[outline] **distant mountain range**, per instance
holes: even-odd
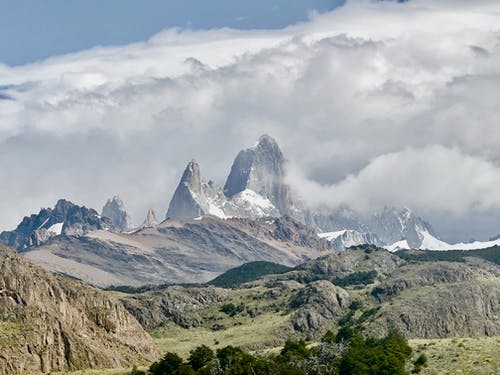
[[[80,206],[63,199],[59,200],[53,208],[41,209],[39,213],[24,218],[15,230],[0,233],[0,243],[18,250],[34,262],[52,271],[70,275],[96,285],[200,282],[206,281],[232,267],[251,261],[270,261],[292,266],[321,255],[323,251],[345,249],[351,246],[368,243],[393,251],[410,248],[443,250],[478,249],[500,244],[500,238],[494,238],[490,241],[452,245],[440,240],[430,224],[407,208],[387,207],[372,215],[360,214],[346,205],[333,209],[326,206],[315,208],[308,207],[285,181],[286,160],[277,142],[265,134],[253,146],[238,153],[223,188],[202,177],[199,164],[193,160],[189,162],[171,199],[164,222],[160,223],[153,210],[149,210],[143,223],[137,226],[133,224],[121,199],[116,196],[106,202],[100,214],[93,209]]]

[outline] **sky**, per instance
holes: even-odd
[[[223,0],[140,0],[51,0],[47,1],[31,0],[0,0],[0,62],[10,65],[20,65],[35,62],[52,56],[74,52],[98,46],[120,45],[143,41],[166,28],[212,29],[224,27],[242,29],[275,29],[282,28],[294,23],[306,21],[312,12],[322,13],[333,9],[344,0],[257,0],[245,1]]]
[[[500,111],[500,3],[495,0],[412,0],[407,2],[351,0],[338,7],[327,2],[310,2],[311,6],[284,7],[285,1],[275,2],[286,15],[275,18],[264,12],[267,2],[230,11],[220,4],[201,17],[194,8],[169,8],[173,18],[164,20],[138,11],[135,27],[122,26],[132,16],[112,17],[105,7],[98,16],[95,34],[86,32],[88,20],[76,26],[60,1],[49,2],[54,9],[41,11],[50,26],[42,33],[39,19],[24,30],[17,21],[11,28],[2,20],[0,67],[0,229],[12,229],[27,214],[52,205],[62,197],[100,210],[107,198],[120,194],[136,222],[141,222],[151,206],[163,217],[187,161],[197,158],[204,176],[222,186],[238,151],[252,145],[261,134],[269,134],[279,142],[288,161],[287,181],[311,205],[324,203],[334,207],[345,203],[362,212],[374,212],[385,206],[407,206],[429,221],[445,241],[485,239],[500,233]],[[59,28],[67,39],[64,44],[53,32]],[[237,26],[238,17],[249,17],[244,25]],[[30,49],[20,42],[44,47]],[[12,42],[6,42],[6,34],[11,34]]]

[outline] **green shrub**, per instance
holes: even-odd
[[[236,305],[232,303],[228,303],[221,306],[220,311],[232,317],[241,312],[244,310],[244,304]]]
[[[190,351],[190,355],[188,361],[189,365],[195,370],[202,368],[215,358],[214,352],[206,345],[202,345]]]
[[[367,272],[358,272],[352,273],[346,276],[341,278],[337,277],[332,279],[331,282],[336,285],[342,287],[354,285],[367,285],[373,283],[377,275],[377,271],[369,271]]]

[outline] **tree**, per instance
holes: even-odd
[[[214,352],[209,347],[205,345],[201,345],[196,348],[190,352],[190,356],[188,362],[195,371],[196,371],[203,367],[215,358]]]
[[[181,366],[183,362],[182,358],[178,356],[178,355],[174,353],[168,352],[159,362],[155,362],[151,365],[149,370],[152,375],[163,375],[174,374]]]
[[[411,349],[404,338],[396,332],[392,331],[386,338],[380,339],[369,338],[365,340],[360,334],[354,335],[351,340],[349,349],[343,358],[340,367],[340,375],[347,375],[357,374],[362,375],[405,375],[405,364],[411,354]]]

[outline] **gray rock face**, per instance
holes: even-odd
[[[14,251],[0,246],[0,262],[2,266],[0,272],[0,374],[31,373],[78,370],[91,368],[120,367],[153,360],[158,356],[151,339],[133,316],[128,313],[121,303],[110,300],[103,292],[68,279],[56,276],[30,264]]]
[[[409,208],[403,208],[385,207],[382,211],[369,216],[361,215],[348,207],[344,206],[337,209],[331,210],[323,208],[311,212],[306,223],[311,227],[316,229],[321,232],[326,232],[337,231],[345,229],[359,233],[366,238],[367,242],[379,246],[392,244],[401,240],[407,240],[411,247],[418,248],[421,246],[423,237],[421,233],[425,231],[433,236],[437,237],[431,225],[416,215]],[[340,238],[337,244],[339,249],[342,249],[342,238]],[[361,244],[354,241],[352,245]]]
[[[247,189],[252,190],[263,197],[268,198],[279,211],[283,215],[289,215],[291,211],[291,204],[289,188],[284,182],[285,174],[285,159],[276,141],[270,137],[266,135],[260,137],[258,142],[254,147],[241,151],[237,156],[231,168],[231,170],[224,187],[224,193],[227,197],[231,197]]]
[[[310,283],[298,292],[292,299],[290,303],[290,307],[298,309],[291,318],[294,329],[300,332],[304,332],[317,331],[327,326],[329,322],[339,319],[347,308],[349,303],[349,294],[343,289],[334,285],[330,282],[325,280],[320,280],[315,282]]]
[[[149,209],[147,213],[146,217],[144,221],[140,227],[141,229],[148,228],[152,228],[158,225],[159,223],[156,217],[155,211],[153,209]]]
[[[81,236],[93,230],[102,229],[112,229],[113,225],[109,219],[99,217],[96,211],[82,206],[78,206],[66,200],[60,199],[53,209],[49,208],[42,208],[39,213],[24,218],[15,230],[2,232],[0,235],[0,243],[18,250],[19,251],[32,246],[37,246],[42,244],[52,237],[58,235],[70,235]]]
[[[178,186],[175,191],[170,203],[166,216],[167,218],[187,220],[205,215],[209,213],[209,208],[206,196],[202,186],[202,180],[198,163],[193,159],[187,166],[183,173],[182,177]]]
[[[430,224],[418,217],[408,208],[389,208],[385,207],[383,211],[372,216],[367,222],[367,226],[371,232],[376,233],[380,240],[386,244],[391,244],[406,238],[410,247],[419,248],[422,243],[422,232],[426,231],[435,237],[437,236]]]
[[[167,321],[171,321],[184,328],[189,328],[199,326],[203,320],[196,312],[208,307],[215,303],[222,302],[229,294],[228,290],[214,287],[186,288],[176,286],[172,286],[164,289],[125,297],[121,299],[125,307],[146,329],[151,330],[159,327]]]
[[[342,252],[336,252],[304,263],[296,268],[296,272],[309,278],[323,278],[328,279],[345,277],[356,272],[363,272],[376,271],[381,274],[390,274],[407,263],[396,255],[392,254],[385,250],[373,246],[367,250],[362,248],[358,249],[352,248]]]
[[[118,196],[114,196],[112,199],[108,199],[102,210],[102,216],[110,219],[116,229],[120,231],[126,231],[132,229],[134,226],[131,219],[126,210],[123,201]]]
[[[437,262],[405,266],[393,273],[389,278],[373,289],[372,294],[383,302],[379,315],[369,326],[369,330],[377,334],[385,334],[389,328],[394,327],[409,337],[433,338],[479,336],[495,336],[500,334],[500,282],[498,276],[499,266],[484,262],[467,261],[466,263]]]

